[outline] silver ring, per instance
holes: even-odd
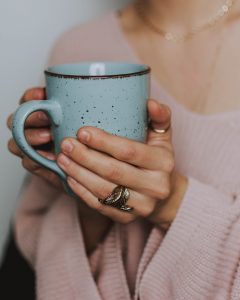
[[[134,208],[130,207],[127,205],[126,204],[130,196],[130,193],[128,189],[127,188],[120,185],[119,185],[113,189],[112,193],[107,196],[107,197],[103,199],[99,198],[98,199],[99,202],[105,205],[111,206],[123,211],[128,212],[132,211],[133,209]]]

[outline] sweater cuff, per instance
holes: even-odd
[[[213,187],[203,183],[189,176],[188,181],[188,186],[181,204],[175,217],[164,238],[162,246],[166,246],[171,245],[172,249],[172,254],[175,259],[179,256],[179,249],[184,250],[189,244],[194,237],[196,233],[200,231],[206,234],[211,228],[212,230],[214,225],[218,224],[218,230],[224,229],[229,221],[229,211],[232,201],[232,197],[229,195],[220,191]]]

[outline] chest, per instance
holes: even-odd
[[[141,60],[150,65],[152,69],[152,75],[158,83],[164,87],[176,100],[190,110],[202,114],[213,114],[240,109],[240,58],[239,54],[240,46],[239,36],[240,32],[240,26],[236,26],[220,33],[217,30],[215,35],[202,36],[197,39],[185,44],[179,44],[163,41],[159,38],[155,38],[132,36],[132,43]]]
[[[156,81],[161,85],[182,105],[189,110],[196,113],[207,115],[228,112],[240,109],[240,66],[239,61],[230,61],[226,58],[214,62],[212,56],[212,60],[201,64],[201,61],[189,60],[185,58],[179,61],[171,62],[170,58],[161,60],[163,59],[155,57],[156,63],[150,62],[152,69],[152,73]]]

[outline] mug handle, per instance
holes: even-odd
[[[60,105],[57,101],[51,100],[52,101],[46,100],[40,101],[33,100],[28,102],[21,105],[14,114],[13,119],[12,131],[13,137],[16,143],[23,153],[42,166],[52,171],[60,177],[61,179],[66,180],[66,175],[57,164],[56,162],[48,159],[44,157],[34,150],[28,143],[25,136],[24,130],[24,126],[27,118],[34,112],[38,111],[42,111],[46,113],[50,119],[52,123],[56,126],[60,126],[62,119],[62,110]]]

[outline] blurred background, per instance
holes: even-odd
[[[37,86],[43,81],[43,70],[46,65],[49,53],[55,41],[62,32],[77,24],[88,20],[94,17],[127,4],[131,0],[24,0],[10,0],[4,1],[0,0],[0,97],[1,101],[0,116],[0,208],[0,263],[2,258],[6,239],[8,233],[12,215],[17,202],[17,198],[25,173],[21,166],[20,160],[14,157],[8,153],[6,145],[11,133],[6,129],[5,122],[8,115],[16,109],[19,99],[26,88]]]

